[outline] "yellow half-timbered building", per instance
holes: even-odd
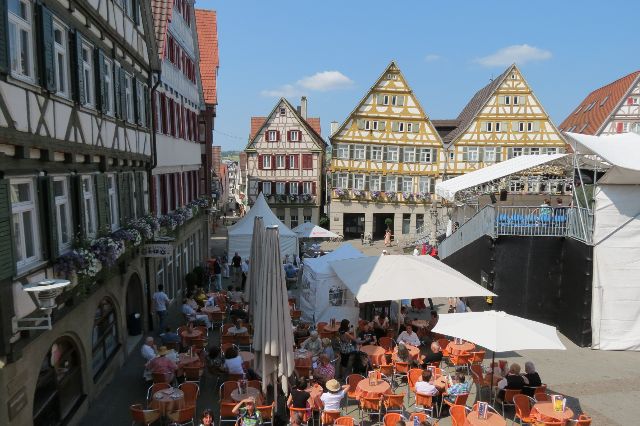
[[[469,172],[516,156],[534,154],[553,154],[563,152],[565,148],[565,141],[535,95],[518,68],[514,63],[502,74],[476,93],[459,115],[457,127],[443,138],[445,149],[440,159],[443,177],[451,177]]]
[[[429,219],[425,217],[429,210],[431,198],[440,167],[439,162],[442,141],[396,64],[392,61],[345,121],[330,137],[332,148],[330,197],[330,229],[347,237],[358,237],[369,233],[378,239],[389,226],[394,235],[414,233]]]

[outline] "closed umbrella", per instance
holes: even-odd
[[[249,271],[245,288],[244,299],[249,303],[249,313],[254,315],[255,299],[256,290],[259,286],[261,251],[264,246],[264,237],[265,229],[263,219],[262,217],[255,217],[251,245]]]
[[[499,352],[530,349],[557,350],[565,350],[566,348],[562,343],[557,335],[556,328],[542,323],[515,316],[502,311],[485,311],[481,312],[469,312],[440,315],[433,332],[464,339],[492,351],[492,365],[495,359],[495,352]],[[493,367],[490,381],[493,383]]]
[[[271,382],[274,386],[274,398],[277,404],[277,392],[276,388],[278,377],[281,381],[283,393],[288,394],[288,379],[294,371],[293,336],[286,284],[279,247],[279,232],[277,226],[271,226],[266,229],[263,247],[261,251],[260,270],[261,285],[257,287],[255,300],[260,302],[255,304],[254,322],[255,328],[253,340],[256,353],[257,367],[263,378],[263,392]]]

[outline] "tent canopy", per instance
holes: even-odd
[[[640,183],[640,135],[632,132],[620,134],[603,136],[596,136],[572,133],[565,133],[569,142],[576,153],[586,155],[595,155],[607,162],[610,166],[607,173],[597,182],[601,184],[631,184],[635,185]]]
[[[329,263],[340,279],[349,289],[360,303],[406,299],[436,297],[496,296],[495,294],[477,284],[459,272],[439,261],[429,256],[387,255],[383,256],[370,256],[359,258],[333,261]]]
[[[509,175],[515,174],[534,167],[561,159],[567,156],[567,154],[543,154],[539,155],[524,155],[512,158],[492,165],[436,184],[435,193],[445,199],[453,202],[456,194],[460,191],[478,186]]]
[[[236,251],[244,259],[249,257],[251,248],[254,220],[255,217],[262,217],[265,228],[272,226],[278,226],[280,240],[281,256],[289,255],[294,257],[298,255],[298,240],[297,235],[281,222],[273,212],[267,203],[261,192],[256,199],[256,202],[246,215],[239,221],[228,229],[228,251],[232,256]]]
[[[332,252],[321,257],[305,259],[304,264],[305,269],[309,268],[312,271],[317,274],[335,274],[329,263],[337,260],[357,258],[366,257],[363,253],[354,247],[349,243],[344,243]]]
[[[310,222],[306,222],[292,229],[292,231],[296,233],[299,238],[333,238],[337,237],[337,234],[325,229]]]

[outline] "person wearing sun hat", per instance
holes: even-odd
[[[320,398],[324,405],[324,410],[341,410],[341,401],[347,393],[348,385],[349,384],[341,386],[339,382],[335,379],[330,379],[332,380],[327,381],[325,385],[327,391],[322,394]]]
[[[150,361],[148,364],[148,369],[153,373],[171,374],[171,378],[170,383],[175,376],[175,373],[178,367],[170,358],[166,356],[170,352],[166,346],[161,346],[158,350],[158,356]]]

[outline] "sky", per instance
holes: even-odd
[[[247,143],[251,116],[268,115],[281,95],[298,106],[301,95],[307,95],[309,116],[321,118],[323,136],[328,139],[331,121],[343,122],[393,59],[397,63],[428,116],[433,119],[455,118],[474,94],[514,61],[557,126],[588,93],[640,68],[640,50],[637,19],[640,14],[640,0],[564,0],[502,0],[419,1],[415,0],[196,0],[196,7],[217,10],[220,65],[218,77],[218,103],[213,145],[221,145],[223,150],[243,150]]]

